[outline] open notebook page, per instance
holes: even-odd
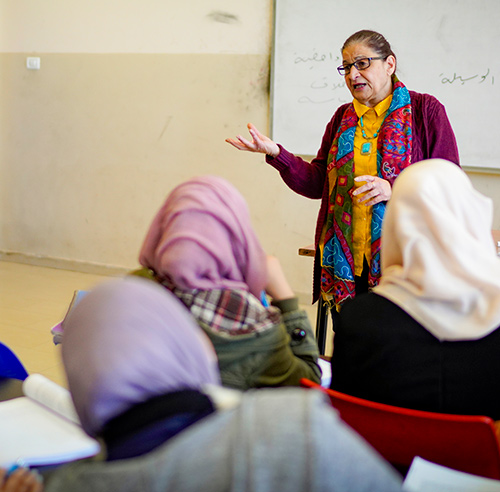
[[[26,379],[33,378],[23,386],[23,390],[34,391],[37,398],[41,398],[73,419],[72,421],[55,411],[27,396],[0,402],[0,466],[8,467],[20,459],[31,466],[37,466],[61,463],[95,455],[99,452],[100,448],[98,441],[88,436],[74,419],[78,420],[68,391],[40,375],[32,375]]]

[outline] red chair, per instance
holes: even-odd
[[[332,404],[339,412],[342,419],[362,436],[388,461],[401,472],[405,474],[415,456],[419,456],[429,461],[461,471],[494,479],[500,479],[500,447],[497,439],[493,420],[485,416],[470,416],[446,414],[407,409],[365,400],[322,387],[307,379],[301,379],[301,386],[322,391],[329,397]]]

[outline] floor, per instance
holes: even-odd
[[[75,290],[88,290],[99,283],[110,279],[110,277],[10,262],[0,261],[0,341],[9,346],[23,363],[29,373],[40,373],[59,384],[67,387],[60,356],[60,346],[54,346],[50,329],[64,317]],[[314,328],[316,319],[316,306],[300,306],[306,310]]]
[[[23,363],[29,373],[40,373],[59,384],[66,386],[60,355],[60,346],[54,346],[50,329],[64,317],[75,290],[88,290],[98,283],[109,279],[109,277],[36,266],[0,261],[0,341],[9,346]]]

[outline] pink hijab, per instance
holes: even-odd
[[[66,320],[62,355],[71,394],[84,430],[91,435],[97,435],[107,422],[137,404],[156,396],[184,389],[200,389],[203,384],[221,384],[216,356],[208,339],[178,299],[166,289],[152,281],[136,277],[132,277],[103,284],[87,294],[74,309]]]
[[[266,256],[252,227],[247,205],[242,195],[227,181],[222,178],[213,176],[203,176],[191,179],[176,187],[170,194],[152,222],[141,250],[139,260],[142,265],[153,270],[161,280],[168,280],[181,290],[239,289],[248,291],[257,297],[264,288],[267,280]]]

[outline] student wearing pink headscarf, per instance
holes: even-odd
[[[186,306],[213,343],[218,357],[223,385],[239,389],[268,386],[299,385],[302,376],[320,382],[321,371],[317,363],[318,350],[306,313],[298,308],[298,302],[286,279],[276,258],[266,256],[251,224],[247,205],[241,194],[226,180],[213,176],[204,176],[191,179],[175,188],[169,195],[151,224],[140,253],[140,262],[156,280],[176,295]],[[265,307],[259,300],[263,290],[272,298],[272,307]]]

